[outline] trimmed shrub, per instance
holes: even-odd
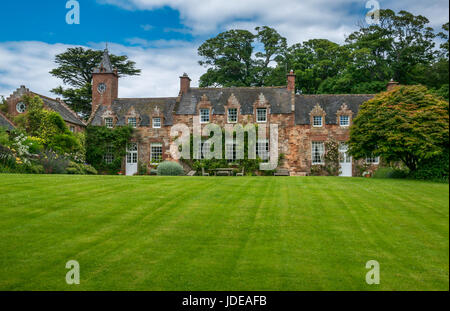
[[[70,161],[69,165],[66,170],[67,172],[67,174],[82,175],[97,175],[97,170],[91,166],[86,164],[82,164],[71,161]]]
[[[163,162],[158,165],[157,172],[158,176],[181,176],[185,175],[184,171],[182,167],[179,163],[166,161],[167,162]]]
[[[408,172],[409,171],[396,168],[386,167],[382,167],[377,169],[374,173],[373,178],[405,178],[408,176]]]

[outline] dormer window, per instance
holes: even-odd
[[[314,116],[313,119],[313,126],[316,127],[322,127],[323,125],[323,117],[321,116]]]
[[[256,118],[258,123],[263,123],[267,122],[267,108],[257,108],[256,111]]]
[[[153,128],[157,129],[161,128],[161,118],[159,117],[155,117],[152,122]]]
[[[107,118],[105,118],[105,126],[108,128],[113,128],[113,118],[109,117]]]
[[[228,123],[237,123],[238,119],[238,109],[236,108],[229,108],[228,111]]]
[[[209,123],[210,121],[210,111],[211,110],[203,108],[205,109],[200,109],[200,123]]]
[[[346,115],[341,115],[340,118],[340,126],[343,127],[348,127],[350,124],[350,116]]]
[[[135,117],[132,117],[128,118],[128,125],[134,128],[138,127],[137,126],[137,119]]]

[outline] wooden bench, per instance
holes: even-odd
[[[191,177],[196,175],[196,171],[191,171],[186,175],[189,176]]]
[[[290,173],[288,169],[277,169],[274,174],[274,176],[290,176]]]

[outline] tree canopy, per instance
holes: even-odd
[[[333,93],[377,93],[385,90],[386,84],[391,78],[405,85],[423,84],[448,100],[449,77],[448,64],[448,23],[442,26],[442,31],[438,32],[428,26],[429,21],[426,17],[403,11],[396,13],[390,9],[380,11],[380,23],[372,25],[361,24],[358,30],[348,36],[343,44],[338,44],[325,39],[314,39],[288,46],[286,39],[274,29],[266,26],[256,28],[254,33],[244,30],[229,30],[209,39],[199,47],[198,53],[201,58],[200,64],[208,70],[200,79],[200,86],[280,86],[286,84],[286,73],[293,68],[297,76],[296,83],[297,91],[310,94]],[[443,42],[440,46],[436,46],[436,39]]]
[[[98,66],[102,59],[103,51],[99,51],[88,49],[81,47],[69,48],[63,53],[56,55],[55,60],[57,67],[49,72],[54,76],[62,80],[64,84],[71,86],[67,89],[60,86],[51,90],[52,93],[62,96],[65,102],[75,111],[84,117],[88,117],[91,111],[92,91],[92,72]],[[141,71],[135,67],[135,62],[131,61],[126,55],[119,56],[110,54],[110,59],[113,67],[117,68],[119,76],[128,76],[139,75]]]
[[[431,93],[425,86],[417,85],[413,86],[399,86],[389,91],[378,94],[371,100],[363,104],[358,115],[354,120],[351,128],[349,145],[351,154],[357,158],[364,158],[368,156],[380,156],[387,161],[401,161],[412,171],[419,169],[421,164],[434,157],[439,157],[448,152],[449,148],[449,103],[440,97]]]

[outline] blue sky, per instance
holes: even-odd
[[[54,56],[69,47],[78,46],[101,49],[108,43],[112,53],[129,55],[144,72],[141,76],[122,79],[120,83],[120,97],[175,96],[178,91],[178,76],[187,71],[195,84],[205,69],[198,65],[197,47],[206,39],[228,29],[237,28],[252,30],[257,26],[266,25],[276,28],[291,44],[314,38],[326,38],[336,42],[343,42],[346,36],[356,29],[356,24],[364,20],[367,0],[88,0],[79,0],[81,19],[79,25],[67,25],[66,20],[66,0],[49,0],[44,1],[24,0],[20,1],[1,1],[0,12],[5,12],[0,19],[0,95],[8,95],[22,84],[39,93],[50,95],[49,90],[62,83],[48,74],[53,67]],[[448,3],[444,0],[384,0],[379,2],[381,8],[391,8],[397,11],[402,9],[428,17],[436,29],[448,20]]]

